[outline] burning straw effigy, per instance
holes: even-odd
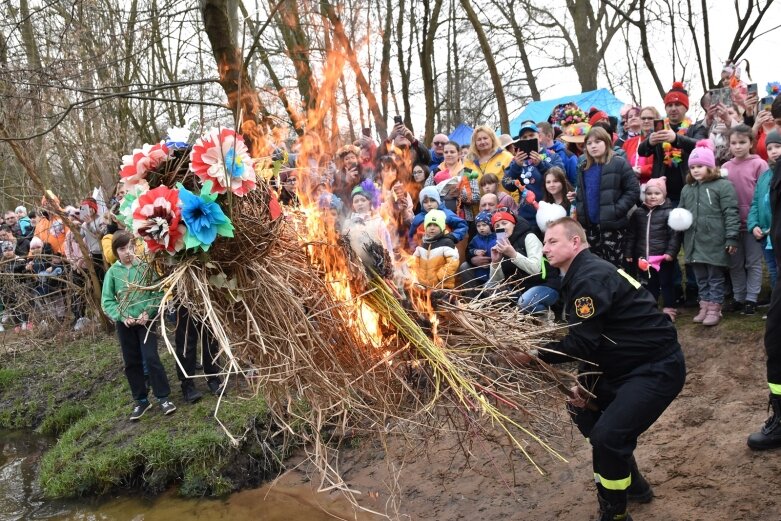
[[[248,380],[259,397],[266,401],[278,425],[306,448],[322,474],[321,489],[346,488],[334,466],[331,438],[337,431],[385,435],[417,430],[427,434],[444,428],[465,437],[499,432],[539,470],[528,451],[533,444],[560,458],[549,441],[557,436],[563,423],[551,398],[560,397],[559,389],[574,384],[569,375],[543,365],[515,370],[501,358],[507,347],[523,351],[540,346],[552,333],[553,328],[522,314],[499,292],[477,300],[462,299],[459,290],[436,291],[420,286],[406,268],[404,254],[369,240],[359,252],[350,247],[350,239],[337,233],[331,211],[318,205],[317,169],[299,169],[296,207],[280,207],[270,181],[279,173],[271,158],[251,158],[240,134],[224,128],[210,130],[189,146],[187,131],[174,129],[168,140],[139,149],[125,157],[120,177],[128,192],[120,208],[120,218],[145,244],[160,277],[157,286],[167,294],[162,306],[185,305],[192,316],[208,327],[218,344],[225,376]],[[386,189],[377,186],[379,197],[392,197]],[[245,433],[228,433],[236,442]],[[169,339],[165,340],[169,350],[176,355]]]

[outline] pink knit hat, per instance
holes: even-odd
[[[705,166],[714,168],[716,166],[714,154],[714,144],[708,139],[704,140],[701,140],[696,143],[696,147],[689,156],[688,163],[690,167],[695,166]]]
[[[666,182],[666,177],[662,176],[663,177],[649,179],[645,186],[647,192],[648,188],[654,187],[661,191],[665,199],[667,195]]]
[[[434,180],[435,184],[438,184],[452,177],[449,171],[450,170],[441,170],[434,176]]]

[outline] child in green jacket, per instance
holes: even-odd
[[[143,365],[146,363],[152,388],[164,415],[172,414],[177,408],[168,398],[170,391],[169,383],[157,351],[157,338],[154,329],[149,327],[152,319],[156,314],[162,295],[158,292],[142,289],[150,284],[149,266],[135,257],[133,236],[125,231],[118,231],[112,239],[112,251],[118,260],[111,266],[106,274],[102,289],[102,309],[115,322],[125,368],[125,372],[133,397],[136,402],[129,419],[136,422],[152,406],[147,397],[147,386],[145,382]]]
[[[747,228],[753,235],[756,240],[760,241],[763,251],[770,278],[771,290],[775,286],[777,278],[777,266],[773,249],[776,246],[770,243],[769,232],[772,220],[771,206],[769,197],[771,180],[773,176],[773,167],[781,157],[781,133],[775,130],[766,135],[766,146],[770,168],[762,174],[758,180],[747,219]]]
[[[740,224],[736,191],[731,183],[720,176],[720,171],[716,166],[712,143],[708,139],[699,142],[689,157],[689,172],[686,186],[682,189],[679,207],[692,213],[692,225],[684,232],[684,248],[686,263],[692,266],[698,285],[700,301],[700,311],[692,320],[707,326],[719,324],[725,291],[725,274],[730,262],[730,258],[737,250]]]

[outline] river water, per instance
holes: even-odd
[[[37,466],[41,456],[51,444],[51,440],[37,435],[30,431],[0,431],[0,520],[108,521],[249,520],[272,521],[331,521],[335,519],[377,519],[362,513],[356,514],[344,498],[315,493],[307,486],[286,487],[267,486],[235,493],[224,499],[181,499],[173,491],[152,499],[126,495],[98,500],[64,501],[43,500],[36,478]]]

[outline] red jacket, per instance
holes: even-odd
[[[653,166],[653,158],[638,156],[637,151],[639,145],[643,139],[643,135],[637,135],[626,140],[623,145],[623,148],[626,153],[626,160],[632,167],[639,166],[640,168],[639,184],[645,184],[651,177]]]

